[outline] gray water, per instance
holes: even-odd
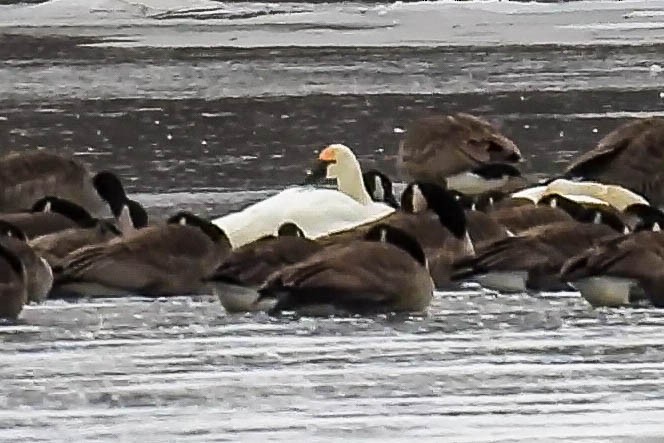
[[[577,2],[550,4],[498,2],[381,4],[377,3],[228,3],[186,0],[134,3],[111,0],[54,0],[33,6],[0,5],[0,148],[4,152],[40,146],[75,155],[95,168],[118,171],[131,193],[158,218],[185,208],[210,216],[228,213],[301,180],[319,148],[336,141],[353,147],[364,168],[379,167],[399,181],[394,161],[402,127],[422,113],[465,111],[485,116],[513,138],[526,156],[525,172],[541,176],[559,172],[578,152],[587,149],[614,127],[634,117],[664,114],[663,1]],[[3,356],[0,362],[0,441],[321,441],[325,440],[550,441],[660,441],[664,428],[662,312],[649,309],[591,309],[577,294],[501,295],[470,287],[458,292],[439,292],[426,317],[387,316],[345,319],[273,319],[263,314],[227,315],[214,297],[56,301],[26,308],[18,325],[0,325]]]

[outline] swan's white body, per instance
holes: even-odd
[[[336,178],[339,190],[321,189],[308,186],[289,188],[267,199],[252,205],[240,211],[216,219],[212,222],[225,232],[234,248],[238,247],[256,240],[266,235],[274,235],[283,223],[291,222],[300,227],[306,236],[314,239],[332,233],[352,228],[359,225],[380,219],[394,212],[394,208],[382,203],[373,202],[365,189],[359,164],[351,150],[343,145],[333,145],[325,149],[333,148],[336,154],[335,163],[328,166],[328,178]]]

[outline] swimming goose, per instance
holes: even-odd
[[[521,161],[521,153],[515,144],[497,130],[485,120],[468,114],[459,113],[445,116],[428,116],[417,119],[407,129],[405,138],[400,144],[398,158],[398,166],[409,181],[419,181],[435,183],[442,187],[446,186],[448,177],[467,172],[492,162],[515,163]]]
[[[566,261],[560,272],[561,280],[570,282],[592,306],[608,306],[613,307],[627,305],[645,295],[655,306],[664,307],[664,232],[640,231],[607,241],[597,247],[589,249]]]
[[[50,195],[62,198],[77,204],[93,214],[98,215],[103,214],[106,208],[99,196],[92,181],[93,177],[86,166],[72,158],[44,151],[34,150],[25,152],[15,152],[0,157],[0,211],[7,212],[17,212],[29,207],[38,199],[46,195]]]
[[[204,280],[211,276],[230,250],[230,245],[225,233],[211,223],[187,212],[179,212],[162,225],[148,226],[127,237],[119,237],[107,243],[78,249],[68,256],[60,272],[58,293],[67,296],[96,296],[125,295],[129,293],[151,296],[182,295],[194,293],[204,287]]]
[[[618,185],[640,194],[657,207],[664,205],[664,172],[661,167],[664,162],[664,118],[653,117],[631,121],[618,127],[600,140],[595,148],[583,154],[569,165],[565,174],[566,178],[598,181],[604,183]]]
[[[0,220],[0,244],[12,251],[22,262],[26,272],[26,288],[29,301],[38,303],[45,300],[53,284],[53,274],[50,265],[28,245],[25,233],[13,224]]]
[[[476,249],[476,256],[455,262],[453,280],[464,280],[471,277],[487,288],[507,292],[523,292],[528,290],[551,291],[570,289],[567,285],[559,279],[559,271],[567,259],[590,247],[594,246],[608,238],[614,238],[623,234],[625,226],[614,213],[603,208],[586,209],[584,217],[576,213],[577,219],[586,221],[565,221],[534,227],[519,234]]]
[[[0,243],[0,318],[12,320],[17,319],[28,299],[25,268],[20,258],[12,251]]]
[[[408,184],[401,197],[401,210],[381,219],[377,222],[367,223],[345,231],[341,231],[318,239],[320,243],[327,245],[358,241],[377,224],[386,224],[405,232],[416,239],[425,252],[429,265],[429,269],[437,287],[448,286],[451,263],[459,257],[474,254],[473,243],[467,228],[466,213],[456,200],[453,194],[434,184],[418,182]]]
[[[242,312],[262,310],[267,310],[272,304],[265,305],[257,302],[258,296],[257,290],[267,279],[271,274],[287,266],[302,261],[314,253],[322,250],[323,246],[312,240],[305,238],[303,233],[294,223],[286,223],[280,227],[277,236],[267,236],[233,250],[217,269],[211,279],[214,283],[216,292],[223,307],[229,312]],[[250,288],[254,290],[244,290],[240,287]]]
[[[389,312],[420,312],[426,310],[433,296],[434,285],[427,269],[425,254],[416,240],[404,232],[388,225],[380,224],[373,227],[362,240],[350,243],[330,246],[296,264],[286,267],[272,275],[259,291],[262,300],[266,298],[277,298],[277,303],[270,312],[294,311],[307,315],[328,315],[332,313],[353,314],[365,314]]]
[[[95,224],[95,219],[82,207],[72,202],[57,197],[50,196],[39,199],[33,206],[30,211],[22,212],[0,214],[0,219],[14,225],[22,231],[28,238],[32,238],[72,228],[81,227],[89,227]]]
[[[319,166],[311,175],[310,182],[320,177],[319,170],[329,179],[337,179],[338,190],[313,188],[309,186],[289,188],[267,199],[252,205],[240,211],[216,219],[212,222],[222,229],[228,236],[234,249],[267,235],[273,235],[284,222],[295,222],[304,232],[308,238],[315,239],[333,232],[346,229],[384,217],[395,211],[392,207],[383,203],[374,202],[365,188],[359,163],[351,150],[343,145],[335,144],[327,147],[321,151],[318,161]]]

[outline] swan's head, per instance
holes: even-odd
[[[306,184],[316,183],[324,178],[329,179],[336,179],[339,174],[339,169],[347,167],[348,164],[357,162],[356,158],[351,149],[344,145],[340,144],[332,144],[323,149],[319,154],[316,165],[309,173],[305,181]]]

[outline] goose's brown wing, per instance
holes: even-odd
[[[482,246],[502,239],[509,236],[505,227],[493,219],[488,215],[479,211],[465,211],[468,231],[476,249],[481,248]]]
[[[277,295],[279,299],[277,310],[287,310],[306,305],[319,304],[329,304],[348,308],[355,312],[375,309],[382,306],[388,309],[402,296],[407,296],[412,289],[410,284],[418,264],[405,253],[392,246],[379,243],[359,242],[352,246],[332,246],[297,264],[285,268],[270,276],[260,291],[263,296]]]
[[[261,285],[270,274],[286,266],[291,265],[303,260],[312,254],[322,249],[322,245],[307,239],[295,237],[278,237],[262,239],[243,246],[232,252],[224,261],[215,272],[212,279],[245,285]]]
[[[490,218],[509,229],[512,233],[517,234],[534,227],[546,225],[558,222],[569,221],[574,220],[569,214],[561,209],[544,206],[525,205],[521,206],[496,209],[488,213]]]
[[[102,206],[102,202],[92,189],[89,172],[84,165],[73,159],[43,151],[36,151],[11,153],[0,158],[0,182],[4,188],[0,192],[0,210],[6,212],[26,209],[31,207],[35,201],[46,195],[58,196],[79,204],[92,212],[98,211]]]
[[[460,114],[444,116],[428,116],[415,120],[407,130],[406,137],[400,145],[398,163],[403,172],[412,179],[439,182],[448,176],[466,171],[488,162],[512,162],[520,160],[520,153],[515,144],[483,119],[467,114]]]
[[[211,251],[211,241],[198,229],[190,226],[172,225],[144,228],[133,236],[123,241],[115,241],[104,244],[85,247],[75,251],[67,257],[61,271],[60,282],[75,281],[93,282],[113,287],[139,291],[156,292],[168,287],[176,288],[195,284],[197,280],[209,276],[218,265],[214,260],[220,258],[216,251]]]
[[[632,190],[659,204],[664,203],[664,119],[658,118],[649,118],[628,123],[616,129],[599,142],[596,148],[583,154],[569,166],[566,171],[567,176],[599,181],[606,183],[619,185]]]

